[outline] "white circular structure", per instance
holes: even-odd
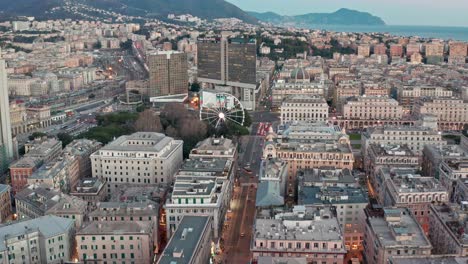
[[[221,92],[203,91],[200,94],[200,120],[206,121],[215,127],[219,127],[222,124],[226,122],[231,122],[243,126],[245,117],[244,109],[240,101],[234,96],[230,94]]]

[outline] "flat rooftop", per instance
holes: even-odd
[[[97,178],[82,178],[84,179],[80,179],[77,185],[76,190],[71,193],[80,194],[90,194],[97,193],[103,188],[106,183],[104,180],[104,183],[101,179]]]
[[[309,169],[303,170],[298,172],[298,176],[300,179],[301,184],[306,185],[310,183],[318,183],[329,182],[327,183],[333,182],[341,184],[355,184],[356,180],[352,173],[349,169],[339,169],[333,168],[324,167],[316,169]]]
[[[97,234],[108,235],[119,235],[130,234],[151,235],[151,226],[146,223],[138,221],[130,222],[111,222],[100,221],[98,222],[91,222],[86,226],[78,231],[76,234],[77,236],[82,235],[93,235]]]
[[[277,147],[284,150],[303,152],[316,152],[337,153],[352,154],[352,150],[348,144],[340,144],[332,140],[299,140],[293,139],[286,142],[277,144]]]
[[[168,243],[162,254],[157,264],[185,264],[190,262],[196,249],[199,247],[200,240],[203,236],[203,232],[207,232],[210,228],[208,225],[210,221],[210,217],[206,216],[184,216],[180,222],[175,232]],[[201,245],[204,247],[208,247],[211,245]]]
[[[468,257],[445,256],[441,256],[433,255],[432,256],[420,257],[398,257],[394,256],[390,257],[389,262],[391,264],[464,264],[468,263]]]
[[[192,172],[195,174],[198,172],[210,172],[214,175],[218,175],[221,176],[226,173],[227,174],[230,170],[232,166],[232,160],[224,158],[193,158],[191,159],[186,159],[182,165],[180,169],[179,174],[191,174]]]
[[[352,204],[359,203],[366,204],[369,202],[367,196],[361,188],[349,187],[336,187],[332,186],[322,187],[315,187],[305,186],[301,187],[298,195],[298,203],[302,205],[323,204]]]
[[[466,215],[468,211],[468,202],[462,202],[462,205],[454,204],[446,205],[448,204],[436,205],[437,204],[432,205],[433,208],[437,213],[443,223],[446,227],[458,241],[461,244],[468,245],[468,229],[465,227],[468,226],[468,218]],[[460,233],[460,230],[464,231]]]
[[[292,210],[300,210],[294,212],[279,214],[275,215],[275,219],[256,219],[255,226],[254,239],[264,239],[287,240],[294,241],[298,240],[307,241],[342,241],[342,236],[339,224],[336,218],[333,217],[333,213],[329,210],[306,210],[305,207],[297,206]]]
[[[97,153],[102,153],[106,151],[126,151],[130,152],[134,151],[151,152],[160,152],[173,141],[173,138],[165,136],[164,134],[151,132],[136,132],[135,134],[122,136],[113,141],[100,149]]]
[[[212,196],[216,193],[220,193],[223,184],[223,180],[219,180],[215,177],[202,177],[178,176],[175,181],[172,194],[172,197],[178,197],[185,198],[185,197],[189,198],[199,196]]]
[[[384,248],[401,247],[409,246],[410,247],[423,247],[432,248],[432,247],[428,239],[425,235],[422,229],[414,217],[410,213],[408,209],[404,208],[385,208],[384,211],[385,217],[371,217],[367,220],[380,243]],[[402,239],[407,238],[409,239]]]
[[[197,155],[206,155],[213,154],[213,152],[223,152],[220,154],[227,155],[233,155],[236,149],[235,150],[236,147],[232,140],[225,138],[213,138],[211,137],[199,142],[192,150],[190,154]]]
[[[389,144],[378,144],[372,143],[374,144],[370,144],[369,148],[378,156],[403,156],[407,157],[416,156],[409,148],[407,145]]]

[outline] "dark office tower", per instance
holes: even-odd
[[[185,53],[174,51],[161,51],[148,55],[149,83],[148,95],[151,97],[179,94],[187,93],[188,85],[188,65],[187,56]]]
[[[198,60],[198,81],[217,90],[231,93],[239,99],[247,109],[254,109],[255,105],[255,90],[257,86],[256,75],[256,42],[252,39],[234,38],[230,39],[220,38],[210,38],[208,39],[199,39],[197,48]]]

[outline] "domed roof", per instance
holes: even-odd
[[[297,82],[309,82],[310,80],[310,75],[304,68],[300,67],[298,67],[292,71],[290,76],[292,81]]]

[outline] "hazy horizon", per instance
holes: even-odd
[[[266,12],[271,11],[283,15],[297,15],[309,13],[329,13],[334,12],[341,8],[347,8],[370,13],[383,19],[387,25],[400,25],[437,26],[447,26],[468,27],[468,17],[465,12],[468,10],[468,0],[447,0],[443,2],[434,0],[393,0],[389,1],[381,0],[350,0],[346,1],[338,0],[329,0],[325,1],[315,0],[234,0],[227,0],[245,11]]]

